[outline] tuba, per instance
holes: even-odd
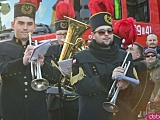
[[[76,52],[86,49],[85,42],[86,41],[81,38],[81,35],[90,27],[86,24],[71,18],[67,17],[66,18],[67,20],[69,25],[67,35],[65,41],[63,41],[64,43],[60,56],[59,61],[68,60],[66,59],[71,59],[71,58]],[[62,80],[61,86],[63,87],[65,92],[64,95],[65,100],[73,100],[77,98],[78,98],[77,92],[76,94],[75,91],[71,85],[70,82],[70,78],[71,68],[67,68],[69,72],[69,75],[64,76],[66,77],[66,78]],[[65,94],[66,92],[66,96]]]
[[[76,20],[69,17],[67,17],[65,16],[67,20],[69,25],[67,34],[66,39],[64,42],[64,43],[61,54],[59,60],[60,61],[65,60],[71,58],[73,54],[72,54],[74,50],[75,46],[79,46],[76,44],[81,44],[82,42],[81,43],[82,39],[79,37],[90,27],[86,24]]]

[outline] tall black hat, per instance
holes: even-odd
[[[56,32],[58,30],[68,30],[68,22],[65,20],[59,20],[55,22],[55,28]]]
[[[75,16],[75,12],[73,7],[70,3],[63,1],[59,1],[56,5],[56,19],[57,21],[55,23],[55,28],[56,32],[58,30],[68,30],[68,21],[65,20],[67,19],[63,16],[71,17],[69,18],[74,18]]]
[[[26,16],[34,19],[35,20],[36,11],[38,10],[39,6],[39,5],[42,0],[19,0],[19,2],[17,3],[15,3],[14,8],[14,18],[22,16]]]
[[[14,18],[22,16],[26,16],[34,19],[35,21],[36,7],[33,3],[23,2],[19,2],[15,4],[14,7]]]
[[[99,13],[92,15],[89,20],[90,22],[91,28],[93,32],[97,27],[105,25],[111,26],[112,28],[112,18],[110,13],[106,12],[99,12]]]
[[[92,15],[89,20],[92,31],[94,31],[97,27],[105,25],[111,26],[112,28],[112,16],[114,12],[113,5],[113,1],[111,0],[91,0],[89,4],[88,5],[89,8],[92,14]]]

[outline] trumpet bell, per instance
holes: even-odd
[[[113,103],[109,102],[104,102],[103,104],[103,108],[107,111],[109,112],[116,113],[119,111],[117,106]]]
[[[42,78],[43,79],[36,79],[32,80],[31,85],[32,88],[37,91],[42,91],[47,89],[49,85],[49,83],[46,79]]]

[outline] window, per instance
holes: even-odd
[[[126,0],[127,4],[127,10],[128,14],[127,12],[128,17],[134,17],[132,18],[136,19],[136,21],[147,22],[149,22],[149,11],[148,0]]]

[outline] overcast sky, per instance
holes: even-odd
[[[52,7],[55,3],[57,0],[42,0],[42,1],[38,10],[36,14],[36,23],[41,23],[49,25],[51,24],[52,12]],[[11,10],[5,15],[1,14],[2,27],[4,24],[8,30],[11,26],[11,24],[10,24],[13,19],[14,11],[14,5],[17,1],[18,3],[18,0],[6,0],[7,4],[8,2],[11,8]]]

